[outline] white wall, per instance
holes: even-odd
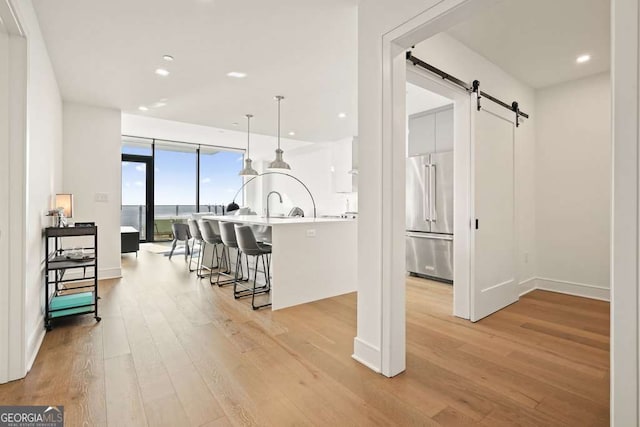
[[[9,202],[10,177],[9,168],[9,95],[9,36],[0,20],[0,203],[5,207]],[[0,209],[0,383],[6,382],[9,377],[9,368],[8,364],[9,356],[8,348],[9,302],[9,215],[8,209]]]
[[[99,278],[116,277],[121,276],[120,263],[120,216],[121,194],[121,114],[119,110],[94,107],[64,102],[64,170],[63,191],[74,194],[74,204],[73,221],[95,221],[98,229]],[[103,193],[107,195],[107,202],[96,202],[96,193]]]
[[[247,136],[246,131],[246,121],[240,122],[239,130],[227,130],[211,127],[149,117],[138,115],[122,114],[122,134],[133,136],[170,140],[207,145],[221,146],[239,149],[246,149]],[[251,159],[273,158],[276,147],[276,137],[255,134],[251,134]],[[285,138],[281,138],[281,145],[285,153],[285,160],[289,149],[290,150],[310,143]]]
[[[347,211],[347,200],[351,211],[357,211],[357,193],[335,193],[333,186],[333,175],[335,174],[334,157],[339,144],[351,143],[352,137],[347,139],[333,142],[311,144],[285,152],[285,159],[290,165],[292,169],[288,171],[283,171],[301,180],[311,190],[317,206],[317,215],[338,215]],[[265,199],[270,190],[281,192],[283,199],[283,204],[278,203],[276,195],[272,198],[270,206],[271,212],[287,214],[293,206],[297,206],[303,209],[305,216],[312,216],[313,205],[306,190],[296,181],[284,176],[274,175],[256,179],[264,181],[264,185],[247,184],[247,205],[259,213],[266,208]],[[257,165],[259,172],[266,171],[267,160],[263,159]]]
[[[536,201],[537,267],[538,285],[545,288],[605,299],[609,299],[609,265],[611,170],[611,93],[609,72],[542,89],[536,92],[536,109],[534,113],[536,122]]]
[[[53,197],[61,188],[62,170],[62,102],[55,76],[31,1],[13,2],[20,22],[27,35],[28,48],[27,65],[28,63],[27,118],[26,182],[27,186],[25,214],[26,228],[25,244],[26,260],[24,297],[25,307],[24,319],[25,327],[27,369],[31,366],[44,334],[44,284],[43,271],[45,255],[42,228],[50,224],[50,218],[45,217],[46,212],[51,208]]]
[[[640,199],[639,127],[640,107],[640,69],[639,65],[640,51],[639,35],[640,29],[640,8],[637,0],[612,0],[612,51],[613,137],[612,242],[611,265],[612,314],[611,325],[611,425],[615,427],[639,425],[640,343],[639,313],[640,301],[639,285],[640,243],[639,237],[640,227],[639,203]]]

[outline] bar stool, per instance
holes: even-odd
[[[191,235],[193,240],[192,244],[190,257],[189,262],[189,272],[196,271],[198,277],[202,277],[201,274],[201,262],[203,247],[203,241],[201,232],[197,222],[195,219],[188,219],[188,223],[189,231]],[[193,253],[195,252],[195,246],[197,242],[199,247],[196,269],[195,270],[191,268],[192,266]]]
[[[237,249],[235,272],[234,272],[233,278],[223,283],[228,284],[233,283],[234,287],[234,298],[238,299],[242,297],[251,295],[250,289],[238,290],[237,286],[239,282],[247,282],[250,278],[248,273],[247,278],[244,277],[244,271],[242,263],[242,252],[239,247],[237,242],[234,224],[230,222],[221,222],[219,223],[221,239],[223,243],[222,256],[226,255],[229,260],[231,249]],[[247,261],[247,272],[249,272],[248,264],[248,258]],[[219,269],[218,276],[218,281],[219,279],[220,271]]]
[[[201,274],[204,269],[209,270],[210,284],[213,284],[212,278],[213,274],[213,269],[221,269],[221,260],[218,254],[218,245],[223,244],[220,235],[215,230],[213,221],[200,219],[198,223],[202,238],[202,249]],[[211,260],[211,264],[208,266],[204,266],[204,252],[207,244],[213,245]],[[212,265],[215,259],[216,265]],[[203,273],[198,277],[204,277]]]
[[[271,253],[271,247],[268,245],[260,245],[256,240],[255,236],[251,227],[246,225],[235,225],[235,229],[238,245],[247,258],[247,265],[249,256],[255,257],[255,265],[253,282],[253,286],[251,294],[252,298],[252,308],[255,310],[272,305],[270,303],[255,305],[255,296],[259,294],[269,293],[271,284],[270,279],[270,266],[269,257]],[[262,260],[264,277],[265,277],[265,285],[257,288],[257,279],[259,264],[259,260]]]
[[[176,248],[178,241],[185,241],[185,251],[184,255],[186,263],[187,257],[190,253],[189,248],[189,241],[191,237],[188,225],[183,223],[172,223],[172,231],[174,237],[169,255],[169,260],[171,260],[173,254]]]

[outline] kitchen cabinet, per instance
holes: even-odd
[[[453,106],[449,105],[413,115],[409,117],[408,124],[408,141],[407,154],[409,157],[438,152],[445,152],[453,150],[453,134],[454,130],[453,117]]]
[[[453,135],[454,131],[453,106],[446,109],[437,111],[435,114],[435,152],[447,152],[453,150]]]
[[[355,137],[333,143],[332,156],[332,190],[336,193],[350,193],[357,192],[357,162],[358,138]]]
[[[420,113],[409,118],[408,152],[409,157],[433,152],[435,151],[436,131],[436,127],[435,114],[427,112],[428,113]]]

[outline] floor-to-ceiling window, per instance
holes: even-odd
[[[242,150],[144,138],[124,136],[122,147],[122,194],[121,225],[131,226],[140,231],[141,241],[164,241],[173,239],[172,224],[178,222],[185,222],[195,212],[208,212],[224,214],[225,206],[233,200],[235,193],[242,187],[242,178],[237,175],[243,164],[244,154]],[[242,204],[242,193],[236,199],[237,203]]]
[[[177,222],[185,222],[190,215],[197,212],[196,203],[197,181],[197,146],[186,144],[181,144],[155,140],[154,152],[154,241],[172,240],[172,223]]]
[[[244,156],[242,152],[235,152],[222,150],[212,147],[200,147],[200,212],[213,212],[220,213],[226,204],[230,203],[235,195],[241,187],[243,183],[242,177],[238,175],[238,171],[242,169],[243,165]],[[242,206],[242,192],[236,199],[236,203]]]

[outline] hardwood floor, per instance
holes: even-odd
[[[167,258],[142,251],[139,258],[128,256],[123,259],[124,279],[101,282],[101,324],[87,316],[57,323],[54,330],[48,333],[32,370],[25,379],[0,386],[1,404],[63,404],[68,426],[109,426],[347,425],[466,425],[499,426],[608,425],[609,397],[609,307],[607,303],[540,291],[532,292],[508,308],[474,324],[451,316],[452,287],[410,277],[407,289],[407,371],[391,380],[374,373],[350,358],[356,327],[356,295],[352,294],[278,311],[251,311],[248,300],[234,301],[230,288],[216,288],[188,273],[182,257]]]

